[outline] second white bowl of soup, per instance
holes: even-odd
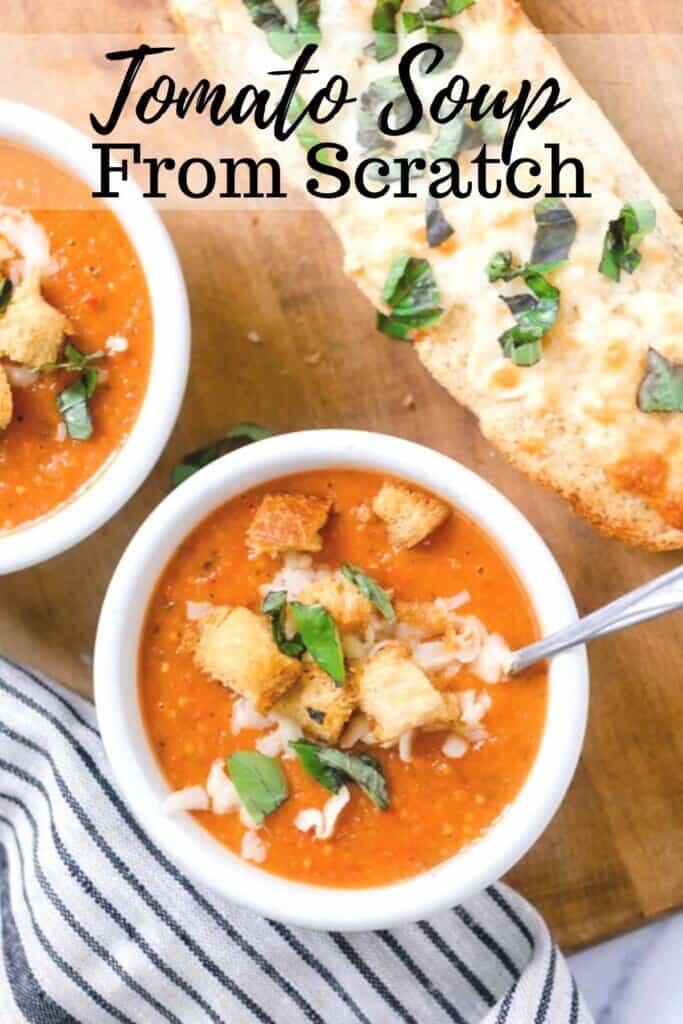
[[[387,927],[459,902],[505,873],[537,838],[556,809],[570,781],[582,743],[587,703],[587,671],[584,651],[569,652],[512,680],[505,676],[506,657],[511,650],[570,623],[577,616],[568,588],[550,553],[528,522],[493,488],[449,458],[399,439],[350,431],[323,431],[275,437],[223,458],[186,482],[157,509],[135,537],[118,568],[103,606],[95,657],[96,700],[105,745],[123,792],[152,837],[192,874],[228,897],[274,918],[305,926],[343,930]]]

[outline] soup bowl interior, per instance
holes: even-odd
[[[367,469],[402,477],[437,494],[481,525],[505,554],[528,592],[544,636],[576,620],[576,611],[568,586],[547,547],[526,519],[503,496],[478,476],[443,455],[403,440],[377,434],[342,430],[295,433],[263,441],[224,457],[201,471],[166,498],[137,532],[115,572],[102,609],[95,651],[95,696],[101,733],[116,779],[137,818],[148,833],[187,873],[229,899],[277,920],[305,927],[332,930],[367,930],[417,920],[475,894],[509,870],[541,834],[555,812],[571,780],[579,756],[585,728],[588,694],[587,661],[583,647],[561,654],[550,663],[548,704],[545,726],[537,757],[518,796],[482,837],[436,867],[404,881],[370,889],[336,889],[295,882],[260,870],[239,858],[185,814],[168,817],[161,808],[168,789],[146,735],[138,697],[138,650],[147,606],[159,576],[184,537],[210,513],[233,496],[275,478],[302,471],[338,467]]]
[[[38,564],[70,548],[108,521],[141,485],[157,461],[173,429],[184,395],[189,363],[190,335],[189,306],[183,277],[174,247],[156,211],[133,182],[127,181],[120,184],[120,197],[103,201],[116,216],[128,236],[140,260],[148,288],[153,321],[152,360],[144,402],[130,434],[99,471],[73,497],[45,516],[0,534],[0,575]],[[61,120],[21,104],[0,100],[0,139],[34,151],[62,167],[95,191],[98,186],[98,159],[88,138]]]

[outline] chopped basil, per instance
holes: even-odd
[[[378,808],[385,811],[389,806],[389,798],[387,786],[380,764],[368,754],[353,755],[337,749],[327,747],[319,749],[318,756],[319,760],[325,765],[343,773],[358,784]]]
[[[404,252],[398,255],[393,261],[380,298],[391,308],[390,316],[378,312],[377,327],[386,333],[403,340],[409,337],[408,331],[412,328],[421,328],[431,326],[437,322],[443,314],[440,295],[431,267],[428,260],[415,258]]]
[[[641,262],[642,257],[637,248],[648,233],[654,230],[656,223],[656,210],[650,201],[646,200],[629,204],[623,206],[619,218],[610,222],[605,238],[602,258],[599,268],[600,272],[612,280],[619,282],[622,269],[631,275]]]
[[[463,48],[463,39],[461,34],[456,30],[437,25],[427,25],[427,41],[441,48],[442,54],[437,70],[441,72],[451,69],[456,62]],[[434,55],[427,52],[422,55],[419,65],[419,69],[422,74],[426,74],[434,61]]]
[[[239,751],[226,758],[228,771],[241,801],[252,820],[258,825],[287,799],[289,792],[286,780],[279,763],[276,759],[254,751]]]
[[[406,31],[410,33],[425,27],[429,28],[429,24],[451,16],[455,16],[474,4],[476,0],[431,0],[428,4],[416,12],[407,12],[402,15],[403,24]]]
[[[289,745],[296,753],[303,769],[313,779],[330,792],[337,793],[344,781],[344,774],[336,769],[326,765],[320,760],[319,754],[321,747],[305,739],[300,740],[289,741]]]
[[[393,104],[392,117],[396,128],[410,117],[410,104],[399,76],[385,76],[372,81],[361,95],[359,100],[357,141],[364,151],[387,150],[393,148],[394,143],[381,132],[378,125],[379,113],[388,104]]]
[[[366,574],[358,567],[348,562],[344,562],[340,568],[344,577],[354,584],[358,589],[380,612],[387,621],[395,621],[395,613],[389,596],[382,586],[372,577]]]
[[[96,367],[87,367],[73,383],[59,393],[57,397],[57,406],[65,424],[68,435],[74,440],[87,440],[92,436],[93,428],[88,402],[97,387],[98,373]]]
[[[511,251],[507,250],[496,253],[489,262],[486,269],[488,279],[492,284],[499,280],[509,281],[519,276],[526,269],[514,263],[513,255]]]
[[[522,294],[510,297],[501,296],[518,323],[507,331],[499,338],[505,356],[518,366],[530,366],[539,362],[542,354],[541,340],[556,322],[560,304],[560,291],[538,272],[529,270],[524,273],[524,282],[533,294]]]
[[[87,354],[82,353],[76,346],[69,342],[65,345],[62,361],[53,363],[44,364],[39,368],[43,372],[51,372],[61,370],[72,372],[78,372],[85,369],[88,363],[104,358],[107,353],[103,351]]]
[[[477,149],[486,144],[496,144],[500,142],[500,134],[495,119],[489,116],[475,122],[468,121],[463,114],[459,114],[440,126],[439,133],[429,149],[429,155],[435,160],[444,158],[457,159],[461,153],[467,150]]]
[[[8,277],[0,282],[0,314],[5,311],[11,300],[14,288],[12,281]]]
[[[319,26],[320,6],[320,0],[297,0],[298,15],[297,30],[297,34],[299,43],[302,47],[312,44],[319,45],[321,38],[321,34]]]
[[[438,200],[429,195],[427,196],[425,210],[426,224],[426,235],[428,244],[430,248],[436,248],[454,234],[454,230],[446,218]]]
[[[534,269],[541,273],[545,273],[567,259],[576,235],[577,226],[575,218],[562,199],[548,198],[537,203],[534,208],[534,212],[537,228],[530,262]]]
[[[374,57],[378,62],[385,60],[396,54],[398,47],[398,40],[396,28],[396,23],[402,0],[377,0],[372,17],[372,28],[375,36],[374,41],[366,49],[367,54]]]
[[[261,29],[266,33],[269,44],[275,53],[285,59],[292,57],[299,48],[299,40],[296,32],[289,24],[277,5],[271,0],[244,0],[244,3],[255,26]]]
[[[291,657],[300,657],[303,653],[305,648],[298,633],[291,639],[287,640],[285,628],[286,620],[287,592],[282,590],[268,592],[264,598],[261,609],[263,614],[268,615],[271,619],[273,638],[280,651],[284,654]]]
[[[648,351],[645,375],[640,385],[637,398],[638,408],[645,413],[658,413],[683,412],[683,364],[673,363],[650,346]]]
[[[245,422],[236,424],[232,427],[216,441],[187,455],[182,462],[173,467],[172,476],[172,486],[176,487],[200,469],[214,461],[221,456],[253,442],[265,439],[273,436],[271,431],[256,424]]]
[[[294,600],[291,606],[303,644],[319,667],[329,674],[338,686],[344,685],[345,677],[344,657],[337,626],[332,617],[322,605],[306,605]]]

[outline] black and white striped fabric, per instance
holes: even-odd
[[[39,1024],[133,1022],[144,1024],[253,1024],[418,1024],[447,1022],[501,1024],[586,1024],[591,1021],[566,964],[537,913],[510,889],[498,884],[464,906],[415,925],[384,932],[350,935],[296,931],[221,901],[209,890],[196,887],[151,843],[118,794],[106,763],[92,706],[43,677],[0,659],[0,1022]]]

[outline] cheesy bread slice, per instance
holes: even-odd
[[[516,0],[480,0],[451,17],[442,12],[460,6],[434,0],[427,7],[441,16],[430,25],[459,34],[449,71],[427,74],[419,84],[427,102],[453,73],[515,94],[524,78],[538,85],[554,75],[570,104],[535,131],[521,129],[515,153],[540,161],[543,195],[550,189],[547,145],[559,142],[563,155],[583,161],[589,198],[565,199],[577,227],[568,258],[546,276],[559,295],[559,311],[540,342],[540,356],[530,365],[518,364],[505,352],[500,340],[515,323],[508,300],[525,291],[521,282],[491,282],[486,270],[495,254],[509,252],[518,264],[529,260],[536,236],[535,198],[521,199],[504,190],[498,198],[442,198],[439,215],[448,225],[437,245],[427,236],[427,174],[415,182],[416,198],[364,199],[353,189],[341,199],[316,201],[344,243],[345,269],[377,308],[387,313],[385,284],[401,254],[428,261],[438,292],[440,317],[409,335],[421,360],[448,391],[477,415],[483,432],[518,468],[568,499],[575,510],[608,535],[658,551],[683,547],[683,415],[677,402],[639,403],[644,380],[669,375],[669,387],[680,396],[683,356],[683,231],[679,219],[598,108],[573,77],[550,42],[533,27]],[[247,82],[273,90],[271,71],[292,66],[292,57],[276,53],[262,17],[265,5],[233,0],[171,0],[172,10],[213,79],[227,82],[232,90]],[[374,83],[396,76],[400,57],[410,45],[426,40],[430,26],[407,32],[403,14],[420,16],[427,0],[407,0],[399,6],[396,53],[380,54],[373,28],[374,0],[321,0],[318,24],[320,43],[314,66],[322,71],[316,89],[332,74],[345,75],[356,98],[371,95]],[[636,264],[615,278],[599,270],[608,228],[630,202],[649,205],[657,224],[638,243]],[[266,132],[254,131],[255,145],[279,159],[291,183],[304,183],[312,175],[300,137],[277,143]],[[357,103],[349,105],[329,126],[314,126],[319,137],[344,144],[355,159],[366,149]],[[438,129],[426,123],[413,137],[396,139],[391,155],[438,144]],[[274,7],[290,26],[296,23],[299,4],[283,0]]]

